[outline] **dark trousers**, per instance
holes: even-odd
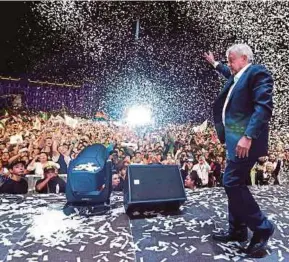
[[[251,169],[255,163],[255,161],[244,161],[240,163],[233,162],[228,159],[223,178],[223,183],[228,199],[229,223],[229,230],[232,231],[240,230],[244,230],[248,228],[253,231],[258,231],[269,230],[272,228],[272,224],[268,220],[261,211],[259,207],[248,188],[246,184],[249,174]]]

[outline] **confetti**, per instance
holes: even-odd
[[[34,78],[84,84],[87,91],[77,98],[83,104],[71,108],[76,113],[81,112],[90,116],[99,109],[108,112],[114,119],[121,119],[126,109],[134,105],[143,104],[151,106],[157,125],[173,122],[182,122],[190,120],[200,123],[207,119],[212,120],[210,108],[222,85],[222,81],[205,62],[202,56],[203,52],[209,50],[213,51],[218,59],[225,60],[225,51],[233,43],[246,42],[252,47],[257,63],[265,64],[272,73],[275,80],[274,102],[275,106],[272,122],[272,129],[281,131],[288,125],[288,75],[285,70],[288,66],[288,49],[286,45],[288,36],[288,1],[262,2],[246,2],[216,1],[212,3],[207,1],[178,1],[169,3],[157,2],[144,2],[134,3],[126,2],[86,1],[82,2],[72,1],[44,1],[29,4],[33,23],[28,19],[24,21],[21,29],[24,37],[17,48],[22,56],[26,56],[30,65],[29,72]],[[35,23],[46,32],[28,46],[29,34]],[[136,13],[140,24],[139,33],[136,39]],[[55,106],[61,108],[62,102],[60,98],[55,101]],[[271,132],[271,139],[275,140],[280,134]],[[75,97],[72,90],[67,95],[71,98]],[[51,55],[43,55],[52,48]],[[55,93],[50,89],[46,95]]]
[[[123,119],[126,109],[137,104],[144,104],[151,108],[157,128],[172,123],[201,123],[207,119],[212,122],[211,104],[225,82],[202,58],[203,51],[212,50],[218,60],[225,60],[226,48],[235,43],[246,42],[252,47],[256,62],[266,65],[274,77],[274,108],[270,134],[270,146],[272,150],[289,142],[288,129],[289,120],[288,57],[288,2],[280,1],[233,2],[227,1],[178,1],[170,3],[155,2],[69,1],[44,1],[28,4],[32,15],[24,21],[19,30],[25,37],[15,49],[23,56],[27,56],[27,74],[33,78],[59,82],[79,83],[83,88],[57,91],[53,88],[39,87],[29,91],[31,97],[24,102],[32,108],[57,109],[67,106],[75,113],[90,118],[99,110],[104,110],[114,119]],[[222,188],[201,189],[193,193],[187,191],[188,200],[181,208],[183,216],[167,216],[153,212],[145,212],[145,216],[156,216],[141,220],[141,226],[128,229],[117,223],[124,214],[124,209],[121,204],[122,196],[113,195],[110,202],[120,204],[106,215],[90,218],[82,218],[77,214],[67,217],[61,213],[64,197],[48,200],[49,195],[29,196],[20,204],[4,198],[0,206],[0,243],[7,255],[7,261],[34,261],[44,254],[43,260],[49,260],[52,250],[59,255],[73,255],[74,251],[95,250],[100,253],[89,254],[100,261],[130,261],[136,253],[142,262],[146,259],[146,254],[157,254],[159,260],[166,261],[171,254],[177,260],[183,254],[211,256],[216,260],[243,260],[243,254],[237,253],[238,247],[233,243],[223,244],[211,243],[211,231],[227,228],[226,198]],[[257,201],[276,226],[276,233],[268,244],[276,261],[288,260],[289,232],[288,187],[251,187]],[[138,16],[140,26],[138,34],[132,29],[135,25]],[[214,250],[201,249],[199,245],[208,246],[208,242],[214,246]],[[42,30],[40,36],[33,30],[33,22]],[[14,235],[20,235],[24,238],[14,240]],[[3,85],[5,92],[13,88]],[[205,210],[200,217],[196,210]],[[281,180],[286,182],[285,175],[281,174]],[[133,235],[138,228],[139,237]],[[51,206],[51,201],[55,201],[55,207]],[[132,219],[129,224],[136,226]],[[53,99],[53,103],[43,103]]]

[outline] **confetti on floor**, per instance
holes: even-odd
[[[140,217],[138,213],[136,218],[129,218],[124,212],[122,196],[121,192],[113,192],[111,198],[111,210],[105,215],[90,217],[81,217],[77,214],[66,216],[61,212],[65,202],[65,197],[60,195],[49,195],[45,197],[37,195],[33,195],[16,204],[13,200],[3,201],[0,207],[0,218],[4,226],[0,226],[0,261],[87,261],[155,261],[240,261],[259,261],[248,258],[239,251],[240,244],[234,242],[224,243],[217,243],[212,240],[211,234],[217,227],[225,229],[227,225],[226,215],[227,205],[226,196],[223,188],[212,188],[187,192],[188,199],[183,206],[182,211],[175,214],[170,214],[163,212],[146,212]],[[250,188],[265,214],[275,223],[277,229],[268,244],[268,255],[260,261],[289,261],[289,225],[288,186],[259,187]],[[6,196],[1,196],[3,200]]]

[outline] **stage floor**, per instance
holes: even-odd
[[[213,241],[211,233],[219,228],[226,228],[226,218],[227,200],[223,188],[206,188],[195,191],[187,191],[188,200],[182,207],[180,213],[167,215],[163,213],[146,213],[145,217],[130,219],[124,212],[121,193],[113,193],[111,197],[112,206],[110,211],[105,215],[86,218],[78,215],[65,216],[62,210],[65,203],[65,197],[57,195],[33,195],[15,199],[8,196],[0,196],[0,261],[65,261],[69,262],[110,261],[146,261],[150,262],[159,261],[237,261],[289,261],[289,205],[288,186],[267,186],[260,188],[251,188],[254,195],[263,210],[276,226],[276,230],[269,243],[269,255],[261,259],[248,259],[238,252],[237,243],[222,244]]]

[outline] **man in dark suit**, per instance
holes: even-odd
[[[213,108],[215,126],[220,142],[226,144],[227,152],[227,161],[225,171],[223,178],[223,183],[228,199],[229,221],[229,231],[212,235],[214,239],[225,242],[230,241],[246,241],[248,237],[247,227],[253,232],[253,236],[248,247],[244,250],[249,254],[253,256],[263,250],[274,231],[274,226],[265,216],[254,199],[247,186],[250,172],[258,157],[267,155],[268,145],[269,121],[272,114],[273,104],[272,100],[273,80],[270,74],[264,66],[252,64],[253,58],[253,54],[251,48],[245,44],[236,44],[229,48],[226,54],[228,62],[228,66],[222,64],[215,61],[212,52],[205,53],[204,58],[214,66],[216,70],[222,74],[227,78],[227,82],[214,103]]]

